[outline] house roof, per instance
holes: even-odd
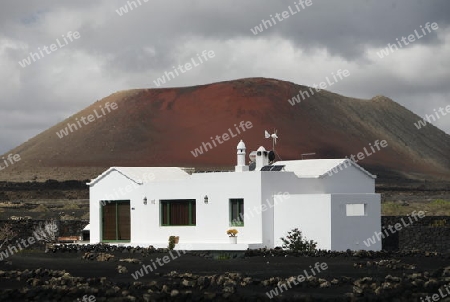
[[[280,161],[275,162],[274,165],[284,165],[284,171],[288,171],[293,172],[300,178],[321,178],[327,176],[331,174],[335,174],[342,170],[352,166],[358,169],[368,176],[372,178],[376,178],[376,176],[372,174],[351,160],[347,159],[308,159],[304,160],[300,160]]]
[[[133,181],[139,184],[147,183],[155,181],[180,180],[189,177],[189,174],[184,171],[180,168],[176,167],[111,167],[96,178],[91,181],[88,185],[93,185],[102,179],[113,171],[116,171]]]

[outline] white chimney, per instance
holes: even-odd
[[[269,164],[269,152],[265,150],[266,149],[262,146],[261,146],[257,149],[256,156],[256,164],[255,171],[258,171],[263,167]]]
[[[246,148],[245,144],[242,140],[238,143],[237,148],[237,164],[235,167],[235,172],[240,172],[249,171],[249,168],[245,163]]]

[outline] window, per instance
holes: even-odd
[[[230,199],[229,203],[230,205],[230,225],[233,226],[243,226],[244,224],[244,199]]]
[[[161,208],[160,212],[161,216],[161,226],[196,226],[196,201],[193,199],[183,199],[181,200],[161,200]]]
[[[110,201],[102,207],[102,239],[105,243],[105,241],[130,241],[130,200],[120,200],[118,201]]]
[[[367,213],[366,204],[346,204],[346,216],[367,216]]]

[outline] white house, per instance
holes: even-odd
[[[144,246],[167,247],[169,236],[180,236],[176,249],[204,250],[241,250],[264,247],[271,248],[282,245],[280,238],[293,228],[299,228],[307,238],[316,241],[319,249],[336,250],[381,250],[381,241],[367,248],[362,242],[381,230],[380,194],[375,193],[375,177],[355,163],[347,159],[314,159],[270,162],[273,154],[262,147],[249,155],[253,162],[246,166],[246,145],[241,141],[237,147],[237,165],[234,172],[188,173],[178,167],[112,167],[90,182],[90,243],[105,242]],[[237,244],[231,244],[226,231],[232,227],[239,231]]]

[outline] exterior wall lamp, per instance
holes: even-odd
[[[143,200],[143,204],[146,205],[147,205],[147,197],[144,197]]]
[[[207,204],[208,204],[209,200],[208,196],[206,194],[204,197],[204,203]]]

